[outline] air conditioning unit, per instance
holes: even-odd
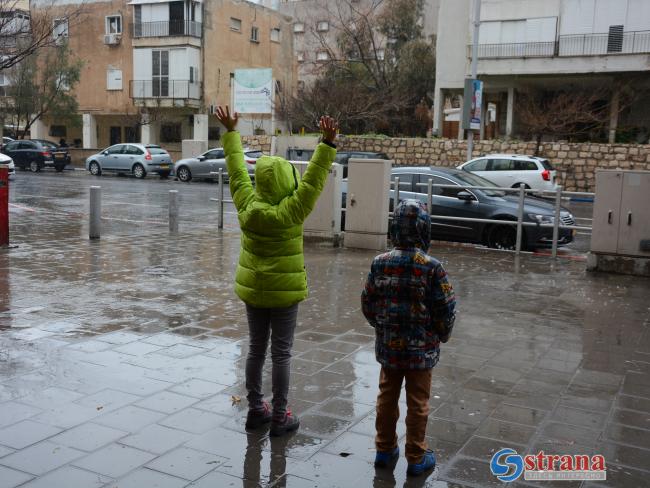
[[[104,36],[104,43],[107,45],[116,45],[120,43],[121,41],[121,35],[119,34],[108,34]]]

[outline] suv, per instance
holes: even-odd
[[[44,145],[39,142],[30,140],[16,140],[10,142],[3,147],[2,152],[13,159],[16,166],[24,170],[28,168],[33,172],[39,172],[45,167],[54,167],[58,171],[63,171],[65,164],[60,165],[55,163],[49,147]]]
[[[337,151],[335,162],[343,166],[343,178],[347,178],[348,170],[348,163],[350,159],[382,159],[386,160],[390,158],[385,153],[356,151]],[[309,161],[314,153],[314,149],[305,149],[289,148],[287,151],[287,159],[291,161]]]
[[[137,178],[145,178],[148,172],[156,173],[162,178],[168,177],[172,169],[172,162],[169,153],[157,145],[146,145],[134,143],[124,143],[111,146],[99,153],[91,156],[86,160],[86,168],[92,175],[99,176],[105,171],[113,171],[119,173],[131,173]]]
[[[491,181],[500,187],[518,187],[522,182],[526,189],[530,189],[552,191],[556,189],[556,171],[547,159],[531,156],[509,154],[492,154],[477,158],[460,165],[458,169],[472,173]]]

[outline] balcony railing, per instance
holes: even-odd
[[[173,20],[171,21],[148,22],[132,23],[132,32],[134,38],[167,37],[174,36],[188,36],[200,38],[202,35],[202,23],[188,20]]]
[[[516,43],[486,44],[478,44],[478,59],[518,58],[568,56],[589,56],[623,54],[650,53],[650,31],[631,31],[619,33],[561,35],[557,41]],[[472,53],[472,46],[468,45],[468,58]]]
[[[619,35],[613,35],[608,33],[596,34],[562,35],[559,38],[559,56],[585,56],[619,54],[625,54],[646,53],[650,52],[650,31],[630,31],[623,32]]]
[[[130,97],[134,99],[189,99],[200,100],[200,84],[196,82],[191,82],[188,80],[172,80],[163,77],[158,79],[148,80],[130,80]]]

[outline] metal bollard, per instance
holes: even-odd
[[[558,184],[556,191],[555,205],[554,222],[553,230],[552,251],[552,256],[554,259],[557,258],[557,251],[559,235],[560,215],[562,192],[562,186]]]
[[[394,182],[395,192],[395,196],[393,210],[394,212],[395,210],[399,204],[400,200],[400,177],[396,176]]]
[[[224,191],[223,184],[224,186],[223,170],[224,169],[220,168],[218,178],[218,228],[223,230],[224,218]]]
[[[178,190],[169,190],[169,206],[168,210],[169,212],[169,231],[174,234],[178,233],[179,228],[178,217],[179,210],[178,201]]]
[[[427,185],[427,205],[428,205],[427,209],[429,214],[432,215],[433,213],[432,203],[433,203],[432,199],[433,193],[433,179],[429,177]]]
[[[517,219],[516,242],[516,254],[520,255],[523,233],[523,224],[522,226],[524,209],[525,197],[525,186],[522,182],[519,187],[518,217]]]
[[[101,186],[90,186],[90,210],[89,233],[89,239],[100,239],[101,231]]]

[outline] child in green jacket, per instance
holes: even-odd
[[[248,317],[250,346],[246,364],[246,384],[249,407],[246,427],[253,429],[271,421],[270,435],[278,436],[298,428],[299,420],[287,407],[291,351],[299,302],[307,298],[307,284],[303,251],[303,223],[312,210],[326,182],[330,167],[336,156],[334,141],[338,127],[335,120],[326,116],[321,118],[320,126],[323,136],[302,178],[292,164],[280,157],[264,156],[256,161],[254,188],[247,170],[239,133],[234,131],[239,118],[236,112],[232,117],[227,106],[218,108],[217,117],[228,131],[222,138],[230,184],[230,188],[242,232],[240,257],[236,273],[235,293],[245,302]],[[273,408],[263,401],[262,384],[262,373],[269,337],[271,337]]]

